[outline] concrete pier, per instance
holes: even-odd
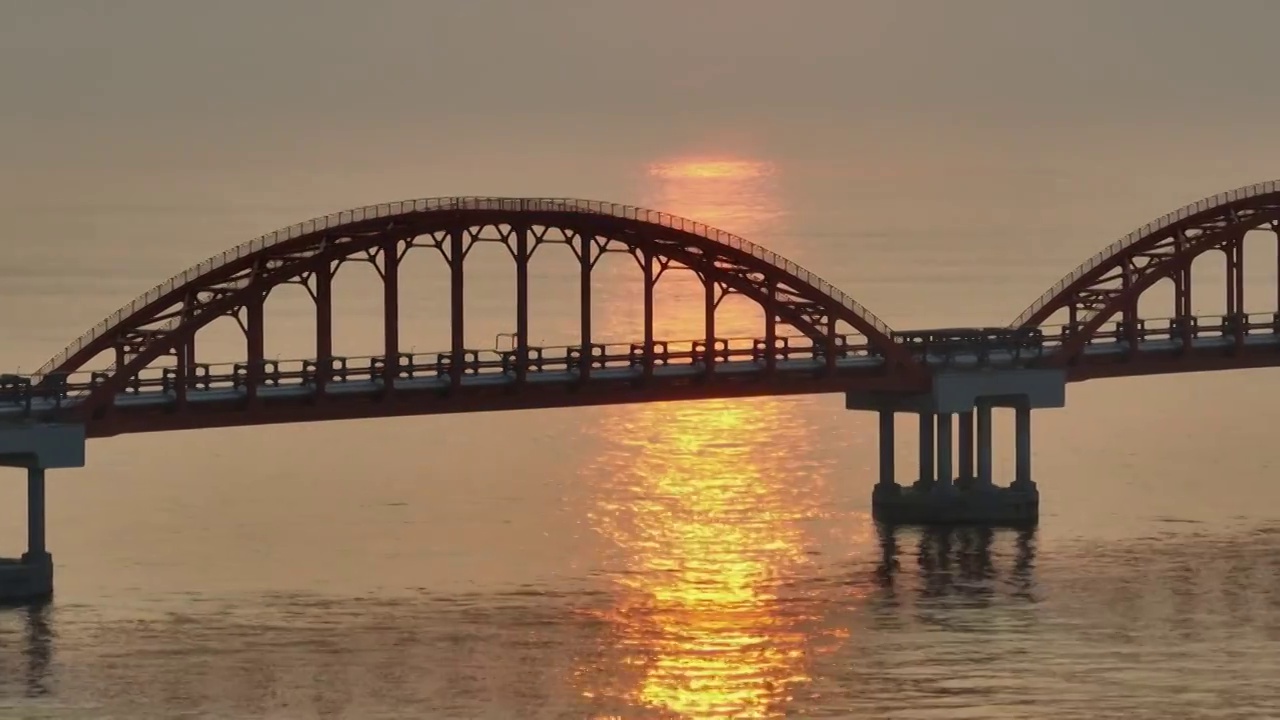
[[[27,548],[20,558],[0,558],[0,603],[26,603],[47,600],[52,596],[54,571],[52,557],[47,548],[46,523],[46,469],[83,467],[85,460],[85,432],[82,426],[62,425],[14,424],[0,426],[0,466],[26,469],[27,491]]]
[[[954,488],[952,493],[922,492],[913,488],[902,488],[899,494],[877,493],[873,496],[872,513],[875,520],[890,524],[926,525],[973,524],[980,525],[1014,527],[1037,524],[1039,516],[1039,493],[1034,490],[1027,492],[1011,487],[990,489],[986,492]]]
[[[879,412],[879,478],[871,498],[874,518],[892,524],[970,524],[1020,526],[1035,524],[1039,517],[1039,491],[1032,479],[1031,411],[1065,406],[1065,375],[1059,371],[1029,370],[1006,370],[998,373],[976,372],[938,373],[932,392],[917,394],[846,394],[846,408]],[[917,415],[919,426],[919,475],[911,485],[901,486],[894,475],[894,451],[893,416],[898,413]],[[1011,445],[1015,459],[1013,477],[1001,485],[993,475],[993,414],[996,409],[1013,410],[1015,430]]]

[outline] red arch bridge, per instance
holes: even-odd
[[[143,432],[342,419],[785,394],[844,393],[849,408],[880,412],[880,476],[873,503],[881,518],[913,520],[1035,520],[1039,496],[1031,477],[1031,410],[1063,406],[1066,383],[1098,378],[1269,366],[1280,362],[1280,297],[1265,298],[1274,312],[1263,315],[1245,313],[1245,238],[1263,232],[1271,244],[1265,267],[1250,270],[1280,279],[1280,180],[1240,188],[1182,207],[1124,236],[1067,274],[1010,322],[977,328],[895,331],[857,301],[796,263],[739,237],[694,221],[631,206],[581,200],[479,197],[433,198],[369,206],[298,223],[227,250],[164,281],[100,322],[29,376],[0,376],[0,463],[29,470],[29,546],[24,567],[50,565],[44,542],[44,470],[83,465],[85,439]],[[503,245],[515,267],[515,332],[508,350],[475,349],[464,342],[467,254],[481,242]],[[563,348],[530,345],[530,261],[546,245],[564,245],[575,257],[581,317],[576,342]],[[399,270],[409,250],[431,253],[448,271],[450,341],[436,353],[406,352],[399,339],[402,284],[415,279]],[[342,266],[356,261],[373,264],[382,285],[383,341],[363,358],[334,356],[332,279]],[[600,258],[614,252],[632,255],[643,274],[643,335],[624,345],[598,344],[592,314]],[[288,362],[266,358],[264,302],[274,289],[301,284],[315,303],[313,356]],[[654,287],[672,267],[689,269],[702,284],[705,325],[694,339],[655,337]],[[1192,312],[1192,261],[1209,253],[1225,255],[1225,313],[1200,318]],[[197,331],[230,315],[244,333],[243,360],[227,365],[201,363]],[[1006,488],[992,478],[991,412],[996,406],[1015,409],[1015,474]],[[898,485],[893,464],[893,413],[919,415],[920,461],[911,486]],[[734,341],[717,334],[716,309],[727,295],[741,295],[762,309],[757,337]],[[1139,311],[1139,299],[1158,286],[1169,296],[1157,315]]]

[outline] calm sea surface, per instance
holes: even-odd
[[[29,718],[709,718],[713,717],[1062,718],[1278,717],[1280,702],[1280,484],[1277,479],[1275,372],[1253,371],[1206,376],[1100,381],[1070,388],[1069,408],[1036,415],[1034,471],[1045,511],[1038,531],[879,532],[869,518],[876,420],[844,411],[840,396],[650,405],[189,432],[93,441],[87,469],[50,473],[49,543],[57,564],[58,596],[48,608],[0,610],[0,715]],[[1183,176],[1137,189],[1086,169],[990,168],[970,183],[873,182],[856,171],[785,157],[675,155],[609,163],[610,170],[547,188],[532,172],[506,181],[530,194],[578,194],[647,205],[721,226],[786,254],[847,290],[897,327],[1007,322],[1059,276],[1123,233],[1180,204],[1254,178]],[[24,210],[26,244],[4,268],[4,369],[33,368],[85,328],[174,271],[264,231],[342,207],[415,194],[401,185],[385,197],[309,197],[304,187],[279,208],[232,195],[191,208],[172,196],[128,207],[78,204]],[[483,348],[513,325],[514,273],[500,248],[479,248],[468,271],[468,340]],[[534,339],[551,346],[574,341],[578,314],[572,257],[551,247],[534,265]],[[406,260],[403,341],[421,353],[445,346],[445,274],[437,257]],[[379,297],[370,268],[353,265],[339,273],[338,353],[369,355],[380,345]],[[639,274],[628,256],[604,261],[595,311],[605,341],[637,337]],[[269,356],[307,357],[313,342],[305,292],[289,287],[269,301]],[[700,288],[675,271],[660,281],[659,337],[685,339],[701,331]],[[0,483],[0,540],[7,555],[22,552],[22,482]],[[224,321],[200,337],[203,360],[237,360],[236,325]],[[717,319],[723,334],[758,335],[759,311],[732,298]],[[1012,472],[1011,418],[998,418],[996,470],[1007,483]],[[1275,277],[1260,269],[1249,277],[1250,298],[1274,298]],[[902,418],[899,468],[914,467],[911,422]],[[1197,312],[1220,312],[1222,293],[1205,289]],[[1220,264],[1197,270],[1201,288],[1220,281]],[[450,193],[441,179],[422,194]]]

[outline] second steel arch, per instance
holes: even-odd
[[[1119,316],[1122,337],[1135,346],[1140,322],[1137,305],[1142,294],[1162,279],[1171,279],[1175,287],[1174,322],[1189,343],[1192,293],[1190,267],[1194,259],[1207,252],[1219,250],[1227,254],[1227,319],[1244,315],[1242,238],[1249,231],[1264,228],[1280,232],[1280,181],[1269,181],[1214,195],[1173,211],[1121,238],[1062,278],[1014,320],[1011,326],[1029,328],[1045,326],[1056,316],[1065,323],[1062,329],[1062,344],[1051,360],[1055,364],[1070,364],[1106,322]]]

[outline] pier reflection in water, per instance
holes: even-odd
[[[966,596],[980,599],[996,592],[998,585],[1011,589],[1013,595],[1031,599],[1033,570],[1035,559],[1036,528],[1010,530],[973,526],[922,528],[895,527],[881,524],[876,527],[882,558],[875,572],[876,585],[890,598],[897,587],[902,585],[902,541],[907,538],[914,540],[919,596],[926,599],[949,595]],[[1012,540],[1012,547],[1006,550],[1011,557],[1007,567],[1002,567],[994,560],[994,546],[998,537]]]
[[[6,655],[0,666],[5,681],[0,686],[6,694],[10,693],[28,699],[40,699],[50,694],[51,664],[54,641],[51,605],[46,604],[0,609],[0,648]]]

